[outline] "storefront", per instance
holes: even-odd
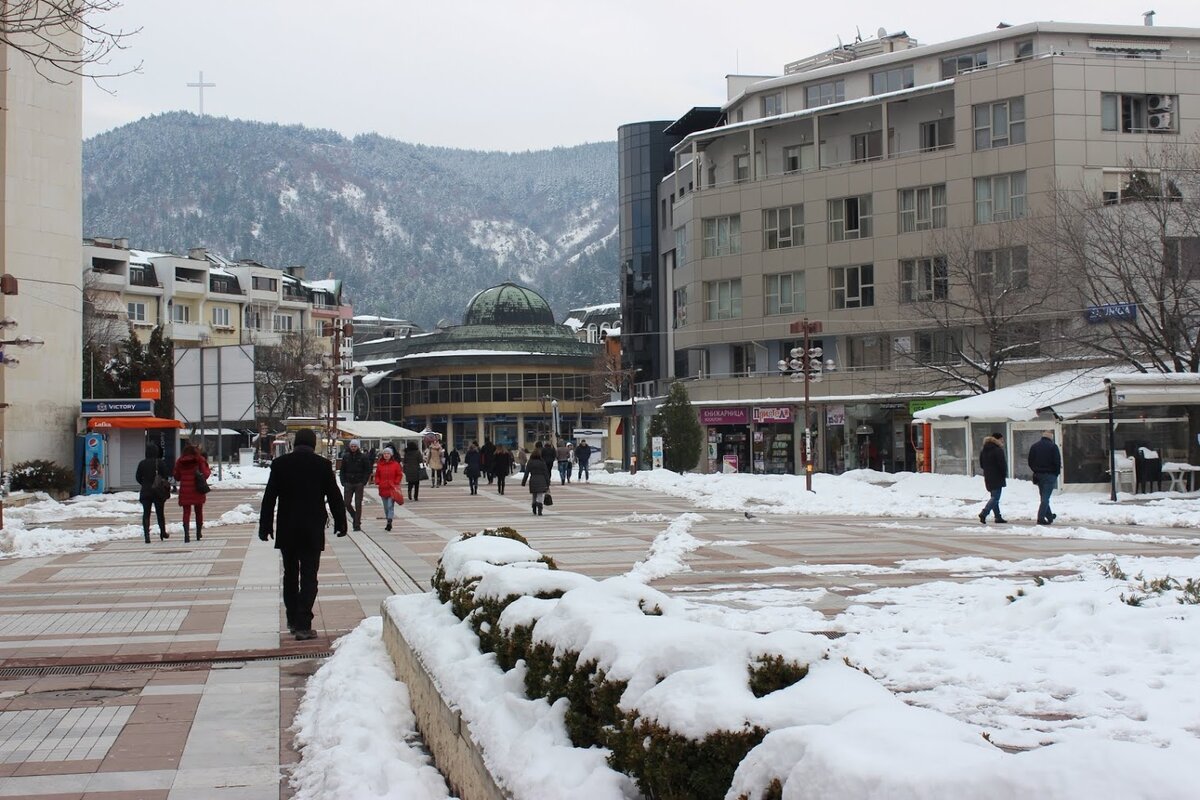
[[[707,457],[707,473],[749,473],[752,467],[750,413],[747,407],[729,408],[712,408],[706,407],[699,410],[700,424],[706,429]]]
[[[752,435],[753,459],[753,471],[757,474],[768,474],[785,475],[796,474],[797,447],[794,412],[792,406],[778,406],[774,407],[753,407],[752,414],[754,428]]]

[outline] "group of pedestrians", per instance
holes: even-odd
[[[182,512],[182,524],[185,543],[191,541],[191,522],[194,514],[196,541],[202,540],[203,524],[203,508],[209,488],[207,481],[211,474],[211,469],[202,450],[190,443],[185,446],[173,469],[169,468],[157,445],[152,443],[146,445],[145,457],[136,468],[135,479],[139,486],[139,500],[142,506],[142,526],[145,543],[151,543],[151,510],[157,521],[160,542],[170,537],[166,524],[165,505],[172,493],[176,493]]]
[[[1040,502],[1037,512],[1037,525],[1051,525],[1057,517],[1051,509],[1050,498],[1055,488],[1062,468],[1061,452],[1054,440],[1054,431],[1047,430],[1030,448],[1027,459],[1033,482],[1038,486]],[[979,462],[989,496],[988,501],[978,516],[981,523],[986,524],[990,512],[995,523],[1003,524],[1008,521],[1003,518],[1000,508],[1000,500],[1008,472],[1007,459],[1004,449],[1004,437],[1002,433],[994,432],[985,439],[979,455]]]

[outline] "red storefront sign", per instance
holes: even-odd
[[[700,408],[700,424],[707,426],[736,425],[744,425],[749,424],[750,416],[747,408],[706,408]]]
[[[758,424],[788,424],[793,422],[793,408],[789,406],[781,407],[753,407],[753,421]]]

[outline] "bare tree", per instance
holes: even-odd
[[[319,377],[304,372],[305,364],[319,363],[321,359],[320,339],[302,332],[285,335],[279,345],[255,345],[257,414],[259,420],[276,427],[287,417],[306,411],[319,416],[323,395]]]
[[[96,79],[138,72],[140,65],[128,70],[106,71],[110,56],[116,51],[127,49],[127,39],[139,32],[140,28],[128,31],[106,26],[100,17],[121,7],[117,0],[10,0],[0,3],[0,42],[28,59],[43,78],[54,83],[63,83],[60,73]]]
[[[623,368],[620,352],[609,348],[606,344],[604,349],[594,358],[589,375],[588,397],[598,403],[606,402],[615,394],[620,395],[627,386],[635,371],[627,368]]]
[[[909,315],[915,329],[911,335],[894,337],[895,360],[917,368],[916,383],[926,389],[956,389],[978,394],[995,390],[1001,373],[1016,359],[1045,357],[1059,339],[1057,322],[1068,292],[1032,235],[1033,229],[1022,220],[998,226],[976,226],[936,232],[930,236],[930,250],[938,255],[900,260],[898,307]]]

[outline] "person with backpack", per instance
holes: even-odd
[[[158,446],[153,443],[147,443],[145,451],[146,457],[137,465],[135,478],[140,487],[139,500],[143,508],[142,523],[145,543],[150,543],[150,514],[152,506],[155,512],[159,529],[160,541],[169,538],[165,522],[165,503],[170,494],[170,472],[165,461],[161,458]]]
[[[196,523],[196,541],[202,540],[203,508],[209,488],[207,481],[211,474],[211,469],[207,462],[194,445],[189,444],[184,447],[181,457],[175,462],[174,477],[179,488],[179,503],[182,508],[182,522],[185,542],[190,542],[189,523],[194,510]]]

